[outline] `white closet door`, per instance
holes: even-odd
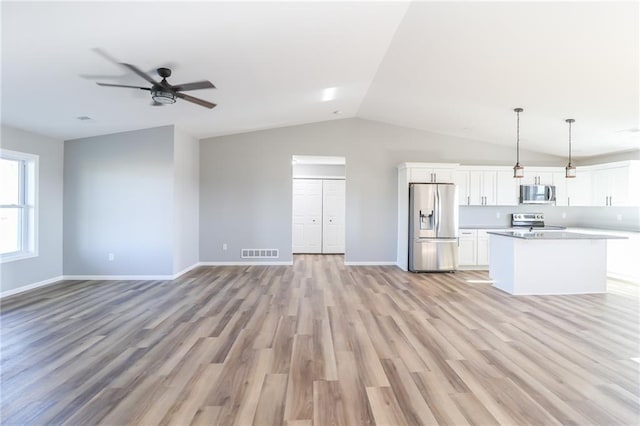
[[[323,187],[323,236],[322,253],[344,253],[345,247],[345,180],[324,180]]]
[[[293,212],[292,249],[293,253],[321,253],[322,249],[322,180],[293,179]]]

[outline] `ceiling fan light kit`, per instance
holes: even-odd
[[[170,92],[166,91],[158,90],[151,90],[152,98],[155,102],[162,104],[172,104],[176,102],[176,98],[174,94]]]
[[[127,63],[119,63],[124,67],[133,72],[151,84],[151,88],[135,86],[101,83],[96,83],[101,86],[131,88],[149,91],[153,100],[152,105],[158,106],[175,103],[178,98],[211,109],[217,105],[211,102],[182,93],[183,91],[187,91],[205,89],[215,89],[215,87],[211,82],[206,80],[176,85],[172,85],[165,80],[171,76],[171,70],[167,68],[158,68],[157,73],[163,79],[159,82],[135,66]]]
[[[514,172],[513,177],[516,178],[523,178],[524,176],[524,167],[520,165],[519,158],[519,121],[520,121],[519,117],[521,112],[523,112],[523,108],[515,108],[514,111],[517,115],[517,160],[515,165],[513,168]]]

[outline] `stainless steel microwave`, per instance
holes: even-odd
[[[520,195],[519,200],[520,204],[555,204],[556,198],[556,188],[552,185],[520,185]]]

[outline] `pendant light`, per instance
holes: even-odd
[[[576,121],[573,119],[566,119],[565,121],[570,124],[569,125],[569,161],[565,169],[566,174],[565,175],[566,178],[575,178],[576,176],[576,167],[572,165],[571,158],[571,125]]]
[[[520,165],[519,160],[519,116],[522,111],[523,113],[523,108],[515,108],[514,110],[517,114],[517,161],[513,169],[514,171],[513,177],[516,178],[520,178],[524,177],[524,168]]]

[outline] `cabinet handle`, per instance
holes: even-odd
[[[470,196],[467,196],[467,205],[470,205]]]
[[[609,196],[609,205],[612,206],[612,196]]]
[[[567,206],[570,206],[571,205],[570,201],[570,197],[567,197]]]

